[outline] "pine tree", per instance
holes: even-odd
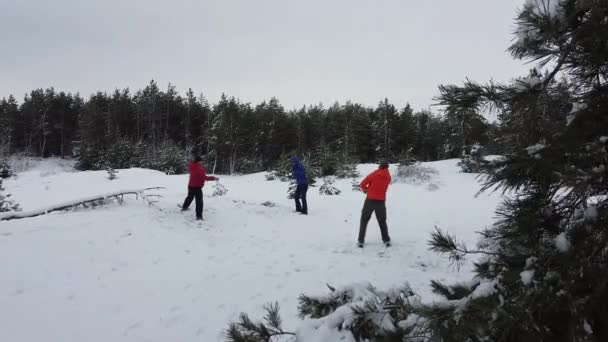
[[[501,109],[502,122],[512,133],[512,150],[505,158],[488,165],[485,170],[487,181],[484,188],[497,187],[514,191],[517,196],[504,202],[498,212],[500,218],[494,226],[484,231],[480,253],[488,256],[477,264],[478,278],[493,284],[492,295],[468,302],[464,309],[493,318],[480,327],[478,322],[461,320],[460,329],[484,332],[473,334],[478,338],[487,337],[509,341],[608,341],[608,317],[605,304],[608,297],[608,235],[605,229],[608,185],[606,181],[606,142],[608,91],[608,23],[605,18],[608,8],[608,2],[563,0],[559,1],[528,1],[518,16],[519,38],[509,49],[516,58],[540,61],[539,67],[510,85],[480,85],[470,82],[441,97],[443,101],[457,109],[475,105],[491,105]],[[439,232],[433,236],[432,245],[435,250],[449,255],[459,263],[472,252],[444,233]]]

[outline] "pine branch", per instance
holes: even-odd
[[[318,297],[301,294],[298,298],[298,316],[301,318],[321,318],[333,312],[339,307],[351,301],[350,295],[346,292],[337,292],[336,289],[329,285],[327,285],[331,292],[330,297],[324,296]]]
[[[479,283],[477,283],[472,287],[467,286],[463,284],[445,285],[435,280],[432,280],[431,283],[432,292],[440,295],[444,297],[449,300],[458,300],[466,297],[470,295],[477,287]]]
[[[469,250],[463,242],[457,241],[455,237],[451,236],[437,227],[435,227],[435,231],[431,233],[431,239],[428,241],[429,249],[440,254],[448,254],[450,260],[458,269],[464,263],[466,255],[471,254],[478,254],[500,256],[500,254],[498,253],[481,250]]]
[[[296,333],[285,331],[281,328],[281,319],[279,313],[279,307],[278,303],[272,303],[265,306],[266,314],[264,317],[265,322],[255,322],[245,313],[241,313],[237,322],[233,322],[229,324],[229,328],[225,331],[225,335],[228,342],[271,342],[273,337],[286,335],[295,336]]]
[[[279,306],[278,302],[274,302],[276,303],[271,303],[265,306],[264,308],[267,312],[265,316],[264,317],[264,321],[270,326],[278,331],[281,331],[282,320],[279,313]]]

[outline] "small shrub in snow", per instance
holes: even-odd
[[[485,151],[480,145],[476,145],[472,147],[470,154],[464,156],[458,164],[461,169],[461,172],[466,173],[481,173],[483,166],[487,164],[487,161],[484,160]]]
[[[436,169],[418,164],[413,164],[409,165],[400,165],[397,170],[397,173],[395,179],[396,182],[411,184],[417,185],[430,182],[438,173]]]
[[[288,194],[287,197],[289,199],[294,199],[297,186],[298,185],[294,182],[296,181],[291,181],[288,186],[287,193]]]
[[[272,171],[268,173],[265,177],[267,181],[279,180],[282,182],[287,182],[292,180],[292,173],[291,154],[283,154],[280,158],[279,162]],[[306,158],[300,160],[306,171],[307,178],[310,186],[313,186],[319,173],[317,168],[310,164],[310,161]]]
[[[106,170],[106,171],[108,174],[108,178],[109,180],[113,180],[117,178],[117,175],[118,171],[111,167],[107,167]]]
[[[333,185],[333,179],[327,177],[323,179],[324,182],[319,189],[319,193],[322,195],[338,195],[342,192],[339,189],[334,186]]]
[[[338,168],[335,174],[336,178],[354,178],[359,176],[359,172],[357,171],[356,166],[354,163],[343,163],[338,165]]]
[[[278,205],[275,203],[270,201],[266,201],[261,204],[261,205],[267,207],[275,207]]]
[[[358,192],[362,192],[360,185],[360,183],[357,179],[353,179],[351,182],[352,191]]]
[[[11,176],[12,176],[12,172],[10,166],[7,162],[3,161],[0,161],[0,178],[7,178]]]
[[[439,189],[439,185],[438,185],[434,183],[431,183],[427,185],[427,190],[430,191],[435,191]]]
[[[222,184],[218,182],[216,182],[213,187],[213,191],[212,196],[224,196],[228,191],[228,189]]]
[[[0,212],[21,211],[20,206],[11,199],[10,200],[11,195],[5,193],[5,190],[2,183],[2,179],[0,179]]]
[[[80,147],[77,155],[78,161],[75,167],[80,170],[99,170],[107,168],[105,167],[120,168],[140,167],[161,171],[168,174],[182,173],[186,171],[186,166],[187,162],[184,157],[184,151],[176,144],[170,141],[164,142],[157,146],[146,143],[142,141],[138,142],[133,142],[126,140],[122,140],[111,145],[104,150],[90,147]]]
[[[265,175],[266,182],[267,181],[273,181],[277,179],[277,176],[275,172],[270,172]]]
[[[462,157],[461,161],[458,162],[458,166],[461,168],[461,172],[466,173],[479,173],[481,165],[480,161],[469,155]]]
[[[271,181],[278,180],[282,182],[286,182],[290,180],[290,178],[289,174],[285,173],[284,172],[275,170],[276,171],[272,171],[267,174],[266,174],[265,178],[267,181]]]

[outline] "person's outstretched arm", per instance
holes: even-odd
[[[206,171],[204,168],[204,167],[201,166],[202,178],[206,181],[214,181],[219,179],[218,177],[212,176],[207,176]]]
[[[368,188],[371,182],[371,178],[372,174],[369,174],[360,184],[360,186],[361,190],[365,193],[367,193]]]

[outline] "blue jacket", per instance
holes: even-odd
[[[307,177],[306,174],[306,170],[297,157],[293,157],[291,160],[293,164],[292,173],[297,185],[307,185],[308,183]]]

